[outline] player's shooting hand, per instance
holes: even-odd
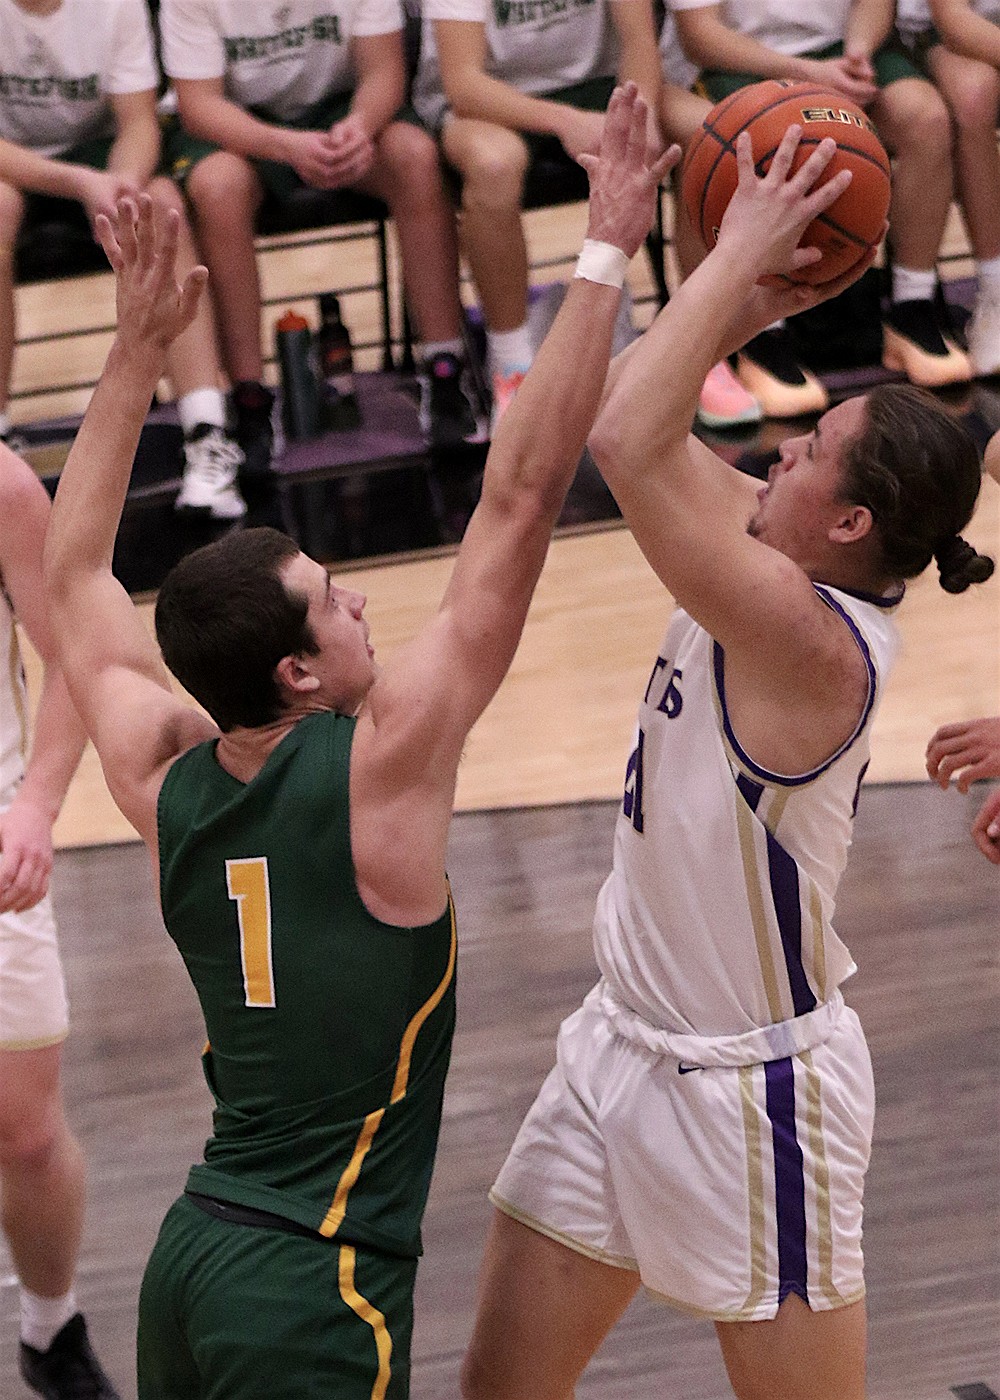
[[[959,792],[966,793],[974,781],[991,778],[1000,778],[1000,717],[988,717],[941,726],[930,739],[926,754],[926,766],[929,777],[946,790],[953,777]]]
[[[587,237],[613,244],[631,257],[641,245],[652,224],[655,213],[658,186],[680,157],[680,146],[674,145],[656,159],[651,159],[648,142],[648,106],[633,82],[615,88],[605,115],[599,154],[579,157],[587,172],[590,184],[590,198]]]
[[[25,911],[37,904],[47,891],[53,863],[53,849],[51,825],[47,815],[31,804],[15,798],[10,808],[0,818],[0,913]]]
[[[994,864],[1000,865],[1000,788],[996,788],[987,798],[980,809],[971,829],[973,838],[980,851]]]
[[[736,141],[738,184],[722,219],[716,246],[712,253],[739,261],[756,282],[762,276],[789,274],[819,261],[822,255],[816,247],[799,247],[799,242],[808,225],[846,190],[852,174],[842,169],[817,188],[817,183],[836,152],[836,142],[826,137],[793,174],[792,166],[801,137],[801,128],[795,123],[787,129],[764,176],[756,174],[749,132],[741,132]]]
[[[155,205],[146,193],[135,198],[119,199],[114,223],[104,214],[97,215],[98,234],[116,276],[117,342],[135,352],[148,348],[163,351],[192,323],[208,275],[206,267],[194,267],[179,286],[176,277],[179,212]]]

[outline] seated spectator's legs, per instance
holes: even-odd
[[[869,113],[894,160],[889,236],[893,254],[892,302],[885,328],[884,362],[891,368],[903,371],[911,381],[930,387],[969,380],[972,373],[968,358],[948,337],[935,310],[936,264],[953,190],[950,120],[942,98],[932,85],[912,69],[912,76],[891,77],[883,83]]]
[[[382,200],[392,212],[399,240],[405,291],[421,345],[421,426],[437,446],[448,446],[480,436],[468,393],[462,389],[460,368],[464,353],[462,334],[463,313],[459,296],[459,254],[454,212],[445,190],[437,144],[424,129],[404,119],[388,123],[375,140],[375,159],[370,171],[355,187]]]
[[[927,66],[948,106],[953,124],[955,177],[958,196],[976,263],[978,283],[976,307],[967,333],[971,360],[976,374],[993,374],[1000,371],[1000,153],[997,142],[997,120],[1000,107],[1000,72],[990,65],[952,52],[937,43],[927,53]]]
[[[195,164],[186,179],[185,190],[193,209],[200,250],[208,269],[217,313],[224,368],[232,381],[263,381],[263,362],[260,338],[260,285],[254,243],[254,222],[265,191],[253,164],[241,156],[216,149]]]
[[[8,409],[16,329],[14,290],[14,267],[16,243],[25,208],[24,195],[12,186],[0,183],[0,439],[13,441]]]
[[[496,415],[502,412],[529,367],[533,352],[527,325],[528,256],[521,216],[522,191],[529,160],[528,145],[519,133],[481,120],[450,116],[441,131],[443,153],[462,178],[461,231],[463,249],[475,281],[487,329]]]
[[[248,159],[201,143],[189,143],[184,164],[184,189],[192,206],[200,251],[209,272],[224,368],[233,386],[232,397],[235,437],[245,458],[241,481],[252,491],[256,482],[270,478],[274,445],[271,416],[275,395],[263,382],[263,360],[260,335],[261,292],[254,240],[254,222],[266,189],[258,171]]]

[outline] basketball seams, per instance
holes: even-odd
[[[833,233],[843,246],[827,248],[831,266],[851,247],[863,255],[877,235],[873,229],[871,239],[866,235],[872,224],[863,217],[870,206],[864,201],[869,185],[878,186],[878,176],[889,182],[892,172],[876,132],[866,117],[864,127],[858,123],[864,114],[853,104],[820,86],[799,84],[786,80],[767,80],[731,94],[712,109],[691,145],[682,178],[682,187],[691,170],[690,182],[696,192],[693,202],[690,188],[683,191],[693,222],[707,248],[714,244],[713,233],[728,202],[727,188],[733,180],[733,170],[727,166],[727,156],[735,159],[735,145],[740,133],[760,123],[773,126],[775,114],[790,103],[799,108],[813,100],[817,107],[857,114],[858,122],[823,122],[834,131],[802,136],[802,145],[816,147],[828,135],[833,135],[839,149],[864,182],[839,212],[841,221],[827,211],[812,221],[824,230],[824,238]],[[753,88],[779,88],[772,98],[746,112],[740,112],[741,103],[748,107],[761,96]],[[777,149],[777,143],[754,160],[758,175],[766,171]],[[871,147],[859,143],[862,131],[871,137]],[[860,225],[860,233],[847,226],[852,221]],[[857,138],[851,140],[851,130],[857,126]],[[723,167],[722,186],[717,185]],[[705,146],[710,136],[713,146]],[[816,238],[822,248],[824,239]]]

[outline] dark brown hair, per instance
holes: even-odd
[[[158,594],[155,612],[156,634],[166,665],[188,692],[203,706],[224,732],[238,726],[254,727],[271,722],[282,715],[281,695],[275,675],[276,664],[286,655],[316,654],[317,644],[306,619],[308,606],[305,596],[288,593],[280,576],[283,566],[298,554],[298,546],[287,536],[269,527],[236,531],[186,556],[169,572]]]
[[[845,446],[842,495],[850,502],[866,506],[872,512],[884,575],[896,579],[916,578],[936,557],[943,589],[960,593],[972,583],[984,581],[993,573],[993,560],[976,552],[960,535],[972,515],[982,480],[979,455],[971,436],[929,393],[909,385],[882,385],[865,397],[865,421],[858,435]]]

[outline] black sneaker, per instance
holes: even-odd
[[[451,352],[441,352],[423,365],[418,374],[420,397],[418,414],[421,430],[431,446],[438,449],[485,442],[485,424],[474,408],[475,396],[462,360]]]
[[[737,373],[744,386],[758,400],[765,417],[782,419],[824,411],[830,401],[825,388],[796,358],[789,335],[784,328],[770,328],[752,338],[738,354]]]
[[[39,1351],[22,1341],[20,1345],[20,1372],[26,1384],[47,1400],[120,1400],[120,1396],[104,1372],[90,1345],[84,1317],[78,1312],[58,1332],[47,1351]]]
[[[929,388],[944,387],[951,384],[966,383],[973,377],[973,368],[969,358],[950,337],[940,310],[932,299],[914,299],[891,303],[884,320],[883,365],[889,369],[902,372],[912,383]]]
[[[274,393],[264,385],[253,381],[241,381],[233,387],[230,402],[234,421],[233,435],[245,458],[239,474],[241,483],[247,479],[267,480],[274,475],[273,461],[275,449],[272,415],[275,399]]]

